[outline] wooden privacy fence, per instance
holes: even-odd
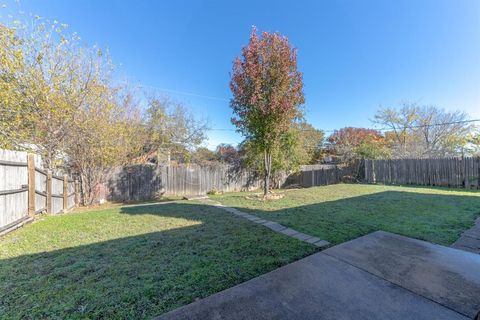
[[[79,202],[78,183],[66,176],[58,176],[46,171],[41,168],[41,158],[36,155],[23,152],[4,150],[0,150],[0,234],[5,233],[33,219],[34,215],[42,212],[46,212],[52,214],[63,212],[75,206]]]
[[[459,187],[470,189],[480,189],[480,157],[464,157],[462,158],[443,158],[421,159],[404,159],[382,160],[365,160],[365,180],[367,183],[404,184],[408,184],[432,186]]]
[[[340,165],[329,165],[320,164],[316,165],[306,165],[302,166],[300,171],[298,174],[298,184],[303,187],[321,186],[324,185],[337,184],[341,182],[347,182],[352,180],[356,177],[357,173],[354,166]]]
[[[262,180],[258,172],[227,166],[209,166],[189,165],[167,166],[143,165],[135,165],[117,168],[109,172],[105,186],[99,189],[106,190],[104,198],[115,201],[138,201],[157,198],[162,195],[201,195],[213,190],[225,192],[240,191],[257,189],[262,187]],[[306,187],[334,184],[344,181],[346,177],[356,176],[355,168],[350,166],[330,165],[301,166],[301,171],[290,176],[283,174],[277,179],[276,186],[298,185]]]
[[[167,166],[143,165],[133,165],[131,166],[116,168],[109,173],[107,179],[106,188],[108,191],[107,199],[115,201],[137,201],[157,198],[162,195],[196,195],[205,194],[210,191],[215,190],[226,192],[248,190],[259,188],[261,183],[259,177],[254,173],[250,171],[237,169],[227,166],[209,166],[189,165]]]

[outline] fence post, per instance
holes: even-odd
[[[46,184],[47,182],[46,189],[46,200],[47,214],[52,214],[52,172],[49,170],[47,173],[47,177]]]
[[[79,191],[79,181],[76,179],[75,178],[74,184],[75,200],[75,207],[79,207],[80,198],[78,197],[80,196]]]
[[[28,181],[28,215],[32,217],[35,215],[35,163],[34,154],[29,153],[27,156]]]
[[[64,175],[63,180],[63,212],[66,212],[68,209],[68,176],[66,175]]]
[[[480,157],[477,157],[477,184],[477,189],[480,189]]]

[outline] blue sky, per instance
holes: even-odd
[[[278,31],[287,36],[298,51],[299,68],[304,74],[306,120],[319,129],[329,130],[346,126],[371,127],[371,119],[380,105],[397,106],[404,100],[436,105],[449,110],[465,110],[474,118],[480,118],[480,0],[408,0],[386,1],[382,0],[292,1],[74,1],[57,0],[53,1],[23,0],[19,2],[0,0],[8,6],[2,11],[0,21],[8,20],[7,13],[22,10],[69,24],[70,30],[78,32],[87,44],[108,47],[115,63],[121,65],[120,72],[135,84],[155,87],[187,105],[196,116],[208,119],[213,130],[209,132],[208,146],[212,147],[221,142],[236,144],[243,139],[232,130],[228,81],[233,59],[247,42],[252,24],[262,31]]]

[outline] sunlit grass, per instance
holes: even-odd
[[[0,238],[0,319],[137,319],[150,318],[247,280],[315,252],[315,247],[276,233],[217,208],[182,201],[177,203],[128,207],[120,207],[55,216],[47,216],[36,222]]]
[[[215,199],[227,205],[251,212],[266,219],[273,220],[306,233],[311,234],[334,243],[340,243],[377,230],[384,230],[449,246],[460,236],[461,232],[473,225],[474,219],[480,215],[480,192],[457,189],[353,184],[339,184],[312,188],[282,191],[286,193],[283,199],[264,202],[246,199],[247,193],[230,193],[214,196]]]

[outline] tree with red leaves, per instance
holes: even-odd
[[[335,131],[328,139],[328,143],[330,148],[330,152],[335,154],[341,157],[342,161],[347,162],[360,158],[368,158],[372,159],[381,158],[389,158],[389,152],[385,137],[377,130],[362,128],[347,127]]]
[[[263,153],[264,188],[264,196],[268,196],[272,162],[272,155],[281,145],[281,141],[291,128],[296,119],[300,118],[302,114],[300,107],[304,102],[302,73],[297,70],[297,52],[290,44],[287,38],[278,33],[262,32],[261,36],[257,36],[257,29],[253,26],[249,44],[242,49],[241,55],[234,60],[230,86],[233,96],[230,103],[235,116],[231,121],[251,144],[255,145],[254,149]]]

